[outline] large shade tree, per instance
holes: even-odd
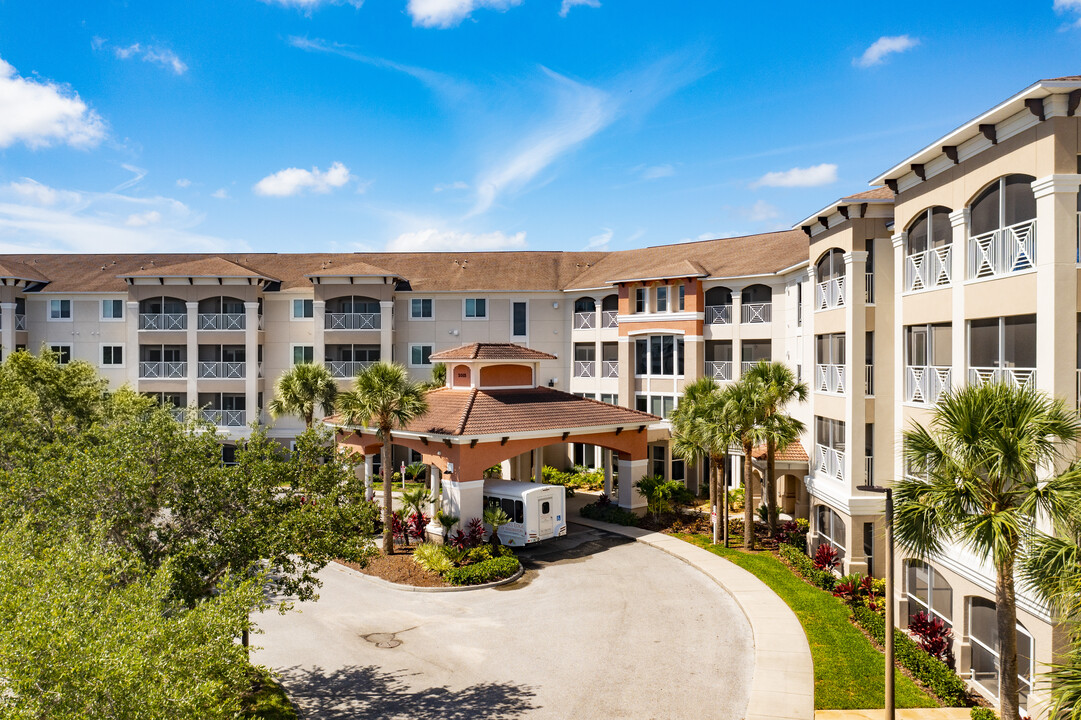
[[[777,452],[781,452],[798,439],[805,429],[804,423],[786,414],[784,410],[789,403],[806,401],[809,389],[805,383],[799,382],[794,372],[786,365],[780,362],[759,361],[747,374],[762,384],[765,392],[763,400],[762,436],[765,441],[767,466],[763,484],[763,494],[766,499],[768,521],[771,533],[776,533],[778,515],[775,470]]]
[[[903,454],[909,472],[895,484],[895,532],[900,545],[922,557],[944,554],[953,542],[992,562],[995,572],[1000,714],[1002,718],[1019,718],[1015,571],[1027,548],[1025,540],[1041,515],[1055,522],[1069,522],[1070,512],[1081,503],[1081,484],[1076,470],[1047,477],[1047,470],[1061,461],[1063,448],[1073,445],[1080,433],[1077,415],[1060,401],[1033,389],[1001,383],[965,387],[940,398],[928,427],[916,422],[903,433]]]
[[[294,366],[279,377],[275,383],[275,398],[270,401],[267,407],[271,415],[276,418],[287,415],[298,415],[304,422],[306,428],[312,428],[316,407],[320,406],[325,414],[333,413],[338,393],[336,381],[328,369],[323,364],[302,363]]]
[[[763,426],[766,415],[768,397],[765,387],[759,379],[753,375],[745,374],[741,379],[727,389],[724,402],[725,413],[744,455],[744,548],[753,550],[755,545],[753,491],[754,491],[752,454],[755,446],[764,439]]]
[[[410,379],[404,366],[396,363],[381,361],[372,364],[357,376],[353,390],[342,393],[339,397],[338,407],[348,424],[365,426],[376,430],[382,442],[381,457],[383,496],[383,551],[387,554],[393,554],[391,471],[392,432],[427,412],[428,407],[424,385]]]

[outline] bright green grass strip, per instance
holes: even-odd
[[[265,667],[255,665],[252,669],[253,681],[253,691],[245,700],[245,708],[241,716],[246,720],[298,720],[297,712],[289,700],[283,688],[270,674]]]
[[[735,563],[758,577],[789,605],[802,624],[812,652],[815,680],[815,709],[869,709],[884,707],[884,655],[876,649],[861,631],[849,622],[850,610],[836,597],[805,582],[769,552],[748,553],[711,544],[708,537],[701,535],[676,535],[681,539],[704,548]],[[897,708],[934,707],[940,705],[902,673],[897,672],[895,682]]]

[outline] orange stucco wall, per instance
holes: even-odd
[[[454,367],[452,371],[451,386],[454,387],[469,387],[471,380],[471,368],[467,365],[461,364]]]
[[[480,368],[479,387],[534,386],[532,367],[523,365],[494,365]]]

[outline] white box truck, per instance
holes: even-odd
[[[497,530],[501,544],[509,546],[521,546],[564,535],[567,531],[565,490],[563,486],[489,479],[484,483],[484,508],[500,506],[511,521]],[[489,537],[492,528],[485,526]]]

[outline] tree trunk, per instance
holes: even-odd
[[[753,496],[753,463],[752,458],[753,444],[745,441],[744,446],[744,488],[745,492],[744,513],[744,549],[753,550],[755,546]]]
[[[385,554],[390,555],[394,553],[392,522],[391,451],[391,436],[389,428],[380,428],[383,439],[383,444],[381,448],[381,468],[383,491],[383,520],[384,524],[383,533],[383,550]]]
[[[727,452],[722,457],[722,462],[720,470],[720,476],[721,484],[719,488],[720,499],[720,503],[723,509],[722,515],[723,529],[723,540],[725,548],[728,549],[729,539],[729,517],[728,488],[728,476],[729,456]]]
[[[767,461],[766,476],[763,485],[763,495],[766,495],[767,514],[770,533],[772,535],[776,534],[777,530],[778,511],[776,497],[775,458],[776,447],[774,441],[767,441]]]
[[[712,544],[718,544],[720,539],[721,508],[719,504],[718,485],[718,474],[719,470],[715,458],[709,457],[709,489],[712,531]]]
[[[1014,582],[1014,559],[1012,555],[1006,560],[996,565],[996,616],[999,645],[999,677],[1000,717],[1004,720],[1014,720],[1019,717],[1019,691],[1016,622],[1016,602]]]

